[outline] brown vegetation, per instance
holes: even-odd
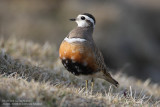
[[[30,41],[18,40],[14,38],[9,38],[7,41],[1,38],[0,41],[0,105],[4,105],[6,101],[7,103],[12,101],[23,102],[19,104],[27,105],[31,105],[35,104],[43,106],[50,106],[48,107],[55,106],[109,106],[113,105],[118,106],[159,106],[160,100],[160,85],[151,83],[149,79],[145,81],[141,81],[133,77],[128,77],[119,71],[117,74],[113,75],[120,83],[120,87],[117,89],[115,89],[106,82],[102,80],[96,80],[93,94],[91,91],[85,92],[84,87],[84,81],[77,78],[65,70],[58,59],[57,50],[53,44],[46,43],[43,45],[37,44]],[[22,101],[26,101],[25,103]]]

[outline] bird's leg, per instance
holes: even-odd
[[[86,93],[88,89],[88,80],[86,80]]]
[[[94,85],[94,81],[92,77],[91,84],[91,92],[93,92]]]

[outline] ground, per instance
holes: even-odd
[[[63,107],[70,106],[91,106],[137,106],[160,106],[160,87],[157,83],[152,83],[150,79],[142,81],[133,77],[125,75],[122,69],[112,76],[120,83],[120,88],[115,88],[103,80],[97,79],[95,83],[94,91],[92,93],[89,86],[88,91],[85,91],[85,81],[77,78],[65,70],[58,58],[58,46],[46,42],[44,45],[35,43],[31,41],[19,40],[14,38],[10,38],[5,41],[2,37],[0,40],[0,105],[2,106],[9,105],[7,106],[16,105],[21,105],[25,106],[32,105],[52,107],[59,106]]]

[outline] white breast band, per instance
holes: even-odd
[[[78,38],[67,38],[67,36],[64,40],[67,42],[71,43],[76,42],[83,42],[88,41],[86,39]]]

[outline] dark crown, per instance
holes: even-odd
[[[96,24],[96,20],[95,20],[94,16],[88,13],[84,13],[81,15],[85,15],[93,19],[94,20],[94,24]]]

